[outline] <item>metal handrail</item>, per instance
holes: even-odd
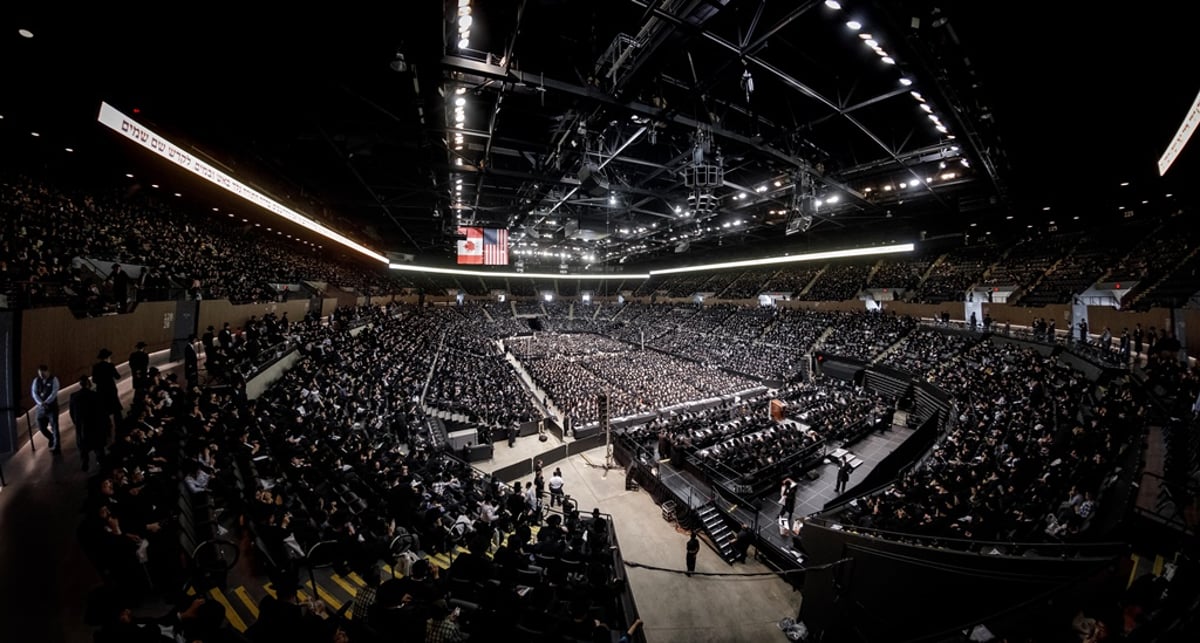
[[[195,546],[189,554],[189,558],[192,563],[196,563],[200,552],[209,547],[228,546],[234,553],[233,560],[227,563],[222,571],[227,572],[235,567],[240,558],[240,552],[236,543],[226,539],[213,538],[206,540]]]
[[[856,525],[843,525],[823,517],[809,517],[805,522],[832,529],[836,526],[841,531],[869,537],[876,537],[893,542],[904,541],[923,541],[910,544],[925,547],[947,548],[946,543],[960,544],[974,548],[997,547],[1004,547],[1022,551],[1042,549],[1073,549],[1096,550],[1124,547],[1125,543],[1117,542],[1072,543],[999,541],[980,540],[949,537],[939,537],[892,531]],[[964,553],[980,553],[958,549]]]

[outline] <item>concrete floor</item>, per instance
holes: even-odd
[[[730,576],[694,576],[627,566],[629,585],[644,623],[648,643],[699,642],[756,642],[783,638],[776,623],[785,616],[796,617],[802,596],[774,574],[747,577],[739,574],[770,572],[765,566],[753,560],[731,567],[709,548],[701,547],[696,572],[738,574]],[[684,571],[686,535],[661,518],[661,511],[645,491],[626,491],[624,471],[620,468],[607,471],[590,465],[604,463],[604,448],[598,448],[556,463],[563,471],[565,492],[577,501],[582,511],[589,511],[594,507],[612,515],[622,555],[626,562]],[[475,463],[481,470],[490,471],[503,467],[504,463]],[[522,438],[541,445],[540,452],[552,448],[554,444],[536,442],[536,438]]]

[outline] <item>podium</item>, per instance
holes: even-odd
[[[786,414],[787,404],[781,400],[777,399],[773,399],[770,403],[769,412],[771,419],[776,422],[781,422],[786,419]]]

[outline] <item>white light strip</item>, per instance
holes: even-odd
[[[563,274],[541,273],[500,272],[454,269],[392,263],[389,267],[394,270],[413,272],[468,276],[491,277],[503,277],[549,279],[577,279],[592,280],[615,279],[645,279],[651,275],[644,273],[639,274],[623,273],[599,274]]]
[[[650,275],[672,274],[686,272],[720,270],[725,269],[832,259],[909,252],[913,251],[915,246],[911,243],[886,246],[857,248],[758,259],[656,270],[651,270]]]
[[[184,150],[106,103],[102,101],[98,118],[99,122],[144,148],[235,195],[240,197],[304,228],[374,259],[386,263],[390,262],[386,257],[320,224],[240,182]]]
[[[1198,94],[1192,105],[1171,142],[1157,163],[1160,176],[1164,175],[1179,155],[1200,122],[1200,94]]]

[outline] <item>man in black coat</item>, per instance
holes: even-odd
[[[79,381],[80,388],[69,397],[69,416],[75,428],[76,441],[82,463],[82,471],[88,471],[90,464],[90,453],[95,452],[98,465],[103,457],[108,425],[103,403],[93,386],[90,377],[82,376]]]
[[[135,351],[129,355],[128,361],[135,389],[138,390],[143,390],[146,386],[147,373],[149,368],[149,355],[145,350],[147,344],[143,341],[138,341],[135,346]]]
[[[113,417],[115,421],[119,421],[122,414],[122,408],[117,388],[117,383],[120,379],[120,375],[111,359],[113,352],[106,348],[102,348],[98,355],[98,361],[92,368],[92,378],[95,388],[102,402],[102,407],[105,412]],[[115,423],[111,426],[115,428]]]

